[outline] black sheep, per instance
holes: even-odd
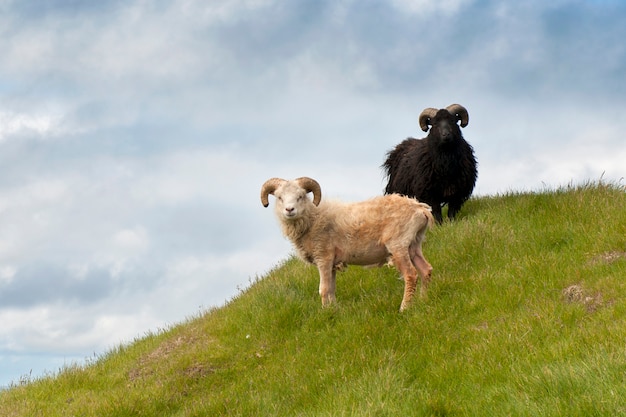
[[[448,218],[453,219],[463,204],[471,196],[477,177],[477,164],[472,146],[466,142],[457,123],[459,120],[461,128],[467,126],[469,118],[467,110],[462,105],[454,104],[442,109],[426,108],[419,117],[419,125],[425,133],[432,126],[429,134],[423,139],[408,138],[387,153],[387,158],[383,165],[388,179],[385,194],[397,193],[416,198],[420,201],[430,205],[434,216],[438,222],[442,223],[442,206],[448,203]]]

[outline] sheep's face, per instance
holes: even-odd
[[[460,128],[457,124],[456,116],[452,114],[446,109],[440,109],[430,121],[432,126],[429,137],[437,139],[440,145],[448,145],[457,141],[462,135]]]
[[[299,218],[307,212],[312,203],[307,196],[307,191],[296,184],[292,182],[286,182],[273,193],[276,199],[275,210],[279,218],[286,220],[294,220]]]

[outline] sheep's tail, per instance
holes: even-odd
[[[436,222],[434,217],[432,214],[432,210],[431,206],[425,203],[420,203],[424,209],[423,212],[427,219],[427,228],[432,228],[435,224]]]

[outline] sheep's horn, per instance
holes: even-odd
[[[279,178],[271,178],[266,181],[263,185],[261,189],[261,201],[264,207],[268,207],[269,203],[268,199],[268,195],[271,194],[273,195],[274,191],[286,180]]]
[[[422,111],[422,112],[419,117],[419,124],[421,128],[424,132],[427,132],[429,128],[428,126],[431,124],[430,121],[436,114],[438,111],[438,109],[432,108],[427,108]]]
[[[457,117],[458,118],[456,119],[461,121],[460,127],[465,127],[467,126],[469,121],[469,117],[468,112],[466,108],[459,104],[452,104],[447,107],[446,106],[446,110]]]
[[[301,177],[295,180],[298,184],[308,192],[312,192],[314,197],[313,200],[314,205],[319,205],[321,198],[321,188],[318,182],[311,178],[307,177]]]

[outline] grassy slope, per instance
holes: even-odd
[[[404,287],[392,268],[366,269],[352,266],[338,277],[337,306],[322,310],[317,292],[317,270],[291,258],[222,308],[216,309],[159,334],[147,336],[111,352],[86,366],[69,368],[53,376],[17,386],[0,394],[0,409],[5,416],[123,416],[290,415],[313,416],[482,415],[572,416],[626,414],[626,197],[624,190],[615,186],[593,185],[551,191],[471,199],[465,206],[460,219],[430,231],[424,252],[435,269],[428,299],[419,301],[406,313],[397,313]]]

